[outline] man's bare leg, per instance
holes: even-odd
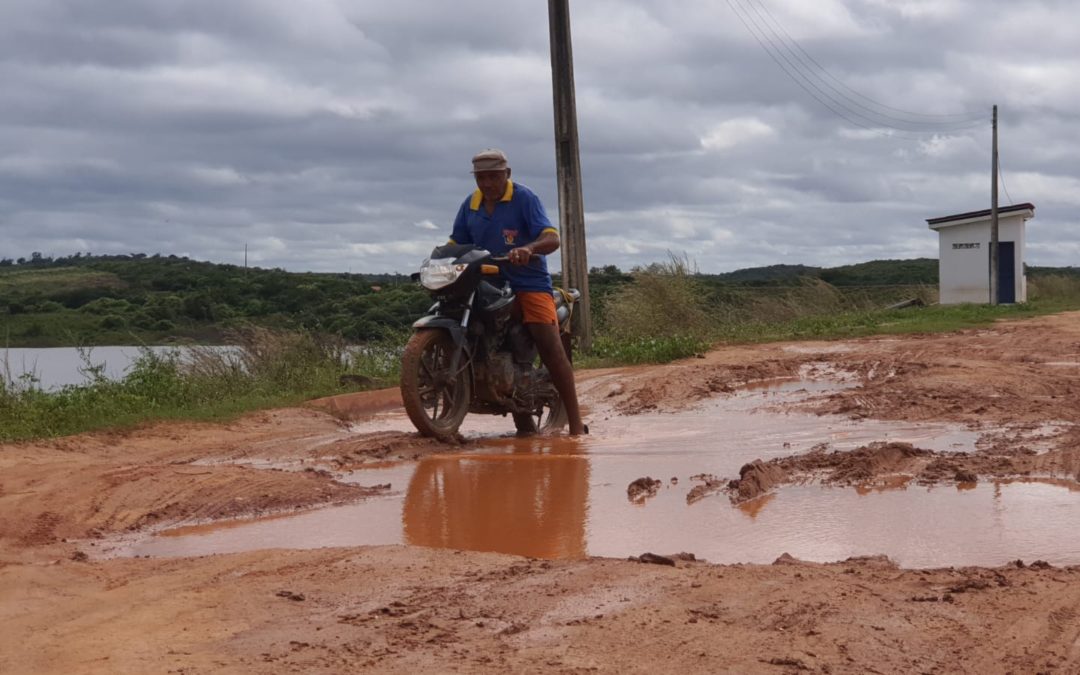
[[[525,323],[535,343],[542,361],[548,370],[567,411],[570,435],[575,436],[584,434],[584,425],[581,418],[572,366],[565,353],[558,327],[552,324]]]

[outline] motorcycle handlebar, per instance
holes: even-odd
[[[510,262],[509,256],[493,256],[489,259],[494,262]],[[530,261],[536,260],[542,257],[538,254],[533,253],[529,256]]]

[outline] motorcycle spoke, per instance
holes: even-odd
[[[425,360],[421,360],[420,364],[422,368],[430,379],[434,379],[435,375],[432,366]]]
[[[454,379],[466,369],[467,364],[462,365],[457,374],[447,377],[449,365],[449,353],[445,350],[437,348],[430,353],[430,360],[422,361],[426,384],[420,387],[419,392],[422,396],[431,396],[431,420],[437,420],[447,417],[455,407],[455,388],[453,384]],[[439,380],[450,380],[448,384],[438,385]]]

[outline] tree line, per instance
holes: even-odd
[[[375,341],[406,329],[432,304],[429,294],[403,274],[302,273],[191,260],[186,257],[156,254],[96,255],[81,253],[55,258],[35,252],[28,257],[0,257],[0,339],[11,345],[89,344],[147,342],[187,338],[203,342],[219,340],[229,328],[247,324],[334,334],[353,342]],[[774,287],[797,284],[810,277],[838,287],[937,284],[937,259],[908,260],[883,260],[831,268],[789,265],[748,268],[724,274],[693,274],[708,289]],[[590,269],[589,282],[594,309],[602,319],[606,299],[646,268],[624,271],[613,264]],[[1080,268],[1029,268],[1029,273],[1080,274]]]
[[[113,340],[154,340],[173,335],[213,339],[214,334],[243,323],[330,333],[358,342],[381,338],[391,331],[407,326],[431,304],[427,295],[403,274],[299,273],[196,261],[184,257],[138,254],[114,256],[77,255],[54,259],[36,254],[0,266],[0,319],[17,326],[30,338],[53,338],[47,342],[81,340],[96,344],[96,333],[103,333]],[[55,335],[65,326],[82,334],[66,336]]]

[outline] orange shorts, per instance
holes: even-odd
[[[558,323],[554,300],[551,292],[540,292],[523,291],[515,293],[522,312],[522,322],[526,324],[531,323],[557,325]]]

